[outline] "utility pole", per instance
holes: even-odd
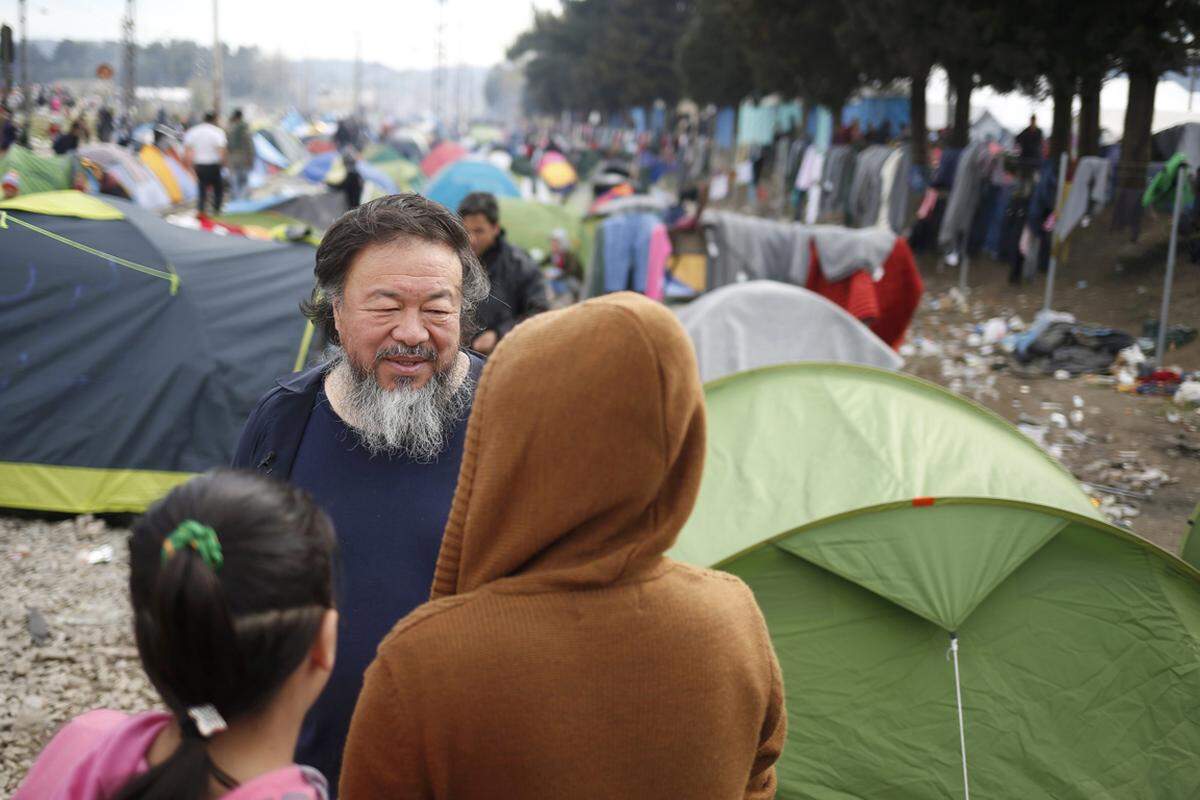
[[[136,83],[135,0],[126,0],[126,13],[122,23],[122,59],[121,74],[122,84],[121,107],[121,116],[124,117],[129,128],[133,128],[133,116],[136,104]]]
[[[8,99],[13,87],[12,65],[14,60],[14,46],[11,26],[5,24],[0,26],[0,69],[3,73],[3,89],[0,95],[0,103],[7,109]]]
[[[219,32],[219,0],[213,0],[213,31],[214,35],[213,54],[213,70],[212,74],[213,84],[213,101],[212,108],[219,120],[222,108],[223,68],[223,52]]]
[[[21,134],[23,142],[28,145],[29,132],[32,110],[32,88],[28,68],[28,49],[27,0],[20,0],[19,7],[19,23],[21,32],[20,68],[23,97],[22,102],[24,121]]]
[[[440,124],[443,111],[443,98],[445,78],[445,8],[446,0],[437,0],[439,6],[435,45],[435,69],[433,78],[432,109],[435,124]]]
[[[361,48],[361,35],[356,32],[355,39],[355,61],[353,75],[353,109],[352,113],[356,120],[361,121],[363,117],[362,91],[363,71]]]

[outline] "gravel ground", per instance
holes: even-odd
[[[0,517],[0,668],[0,796],[11,796],[36,755],[64,722],[94,707],[138,711],[158,705],[157,697],[142,672],[135,648],[127,596],[128,557],[125,530],[107,527],[103,521],[84,516],[59,522]],[[93,564],[87,562],[88,554],[104,555],[105,548],[111,548],[111,561]]]

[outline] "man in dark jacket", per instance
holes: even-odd
[[[384,196],[346,213],[327,231],[316,254],[316,291],[304,310],[331,344],[328,363],[284,379],[260,401],[244,428],[232,466],[281,477],[309,492],[335,523],[340,551],[338,657],[327,687],[306,718],[297,746],[296,761],[317,767],[336,787],[345,738],[366,669],[383,638],[397,621],[427,599],[463,454],[466,424],[484,360],[461,349],[463,319],[488,292],[486,275],[458,218],[441,206],[414,194]]]
[[[508,242],[500,223],[498,203],[491,193],[477,192],[468,195],[459,206],[458,212],[471,238],[472,249],[486,267],[491,287],[491,295],[481,303],[477,311],[478,334],[473,339],[472,348],[481,353],[489,354],[500,340],[518,323],[528,317],[549,309],[549,299],[540,270],[526,253]]]

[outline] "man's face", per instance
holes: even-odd
[[[384,244],[370,245],[360,251],[350,267],[340,301],[334,303],[335,326],[350,363],[365,373],[372,373],[381,388],[388,390],[404,387],[416,389],[424,386],[436,372],[448,372],[455,364],[460,343],[462,266],[454,250],[447,245],[409,237]]]
[[[476,255],[480,257],[495,244],[500,232],[500,226],[491,222],[485,214],[469,214],[463,218],[463,223],[469,234],[472,248]]]
[[[4,199],[11,199],[16,197],[19,193],[19,189],[15,186],[11,184],[4,184],[3,189],[3,195]]]

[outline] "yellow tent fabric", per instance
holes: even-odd
[[[688,253],[672,257],[669,267],[672,274],[676,279],[698,292],[702,292],[706,289],[707,269],[707,257],[702,254]]]
[[[578,178],[574,168],[565,160],[544,165],[539,173],[543,181],[552,189],[561,189],[576,183]]]
[[[27,195],[19,195],[12,199],[0,201],[0,211],[21,211],[38,214],[107,221],[124,219],[124,214],[114,207],[94,196],[73,190],[61,190]]]
[[[107,513],[140,512],[172,488],[192,477],[191,473],[129,469],[107,469],[6,462],[0,462],[0,507],[79,513]]]
[[[166,156],[156,147],[152,145],[146,145],[141,148],[139,155],[140,160],[146,165],[165,188],[173,205],[183,202],[183,193],[173,173],[165,160]]]

